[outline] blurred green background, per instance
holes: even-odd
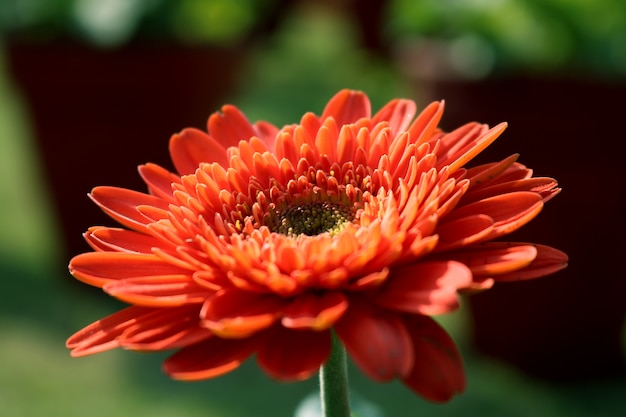
[[[445,405],[428,404],[397,383],[375,385],[351,367],[351,387],[363,417],[408,416],[625,416],[624,328],[626,298],[623,213],[625,184],[618,149],[625,136],[619,125],[623,99],[626,71],[626,7],[622,1],[506,0],[291,1],[145,0],[0,0],[0,273],[2,285],[0,308],[0,415],[9,417],[162,416],[269,417],[292,416],[300,403],[316,392],[317,380],[294,384],[278,384],[261,373],[252,361],[225,377],[200,383],[172,382],[159,369],[165,355],[115,351],[73,360],[64,346],[66,337],[83,326],[122,307],[120,303],[71,279],[65,268],[70,257],[88,249],[79,234],[93,224],[112,224],[85,196],[92,186],[107,184],[141,189],[135,165],[150,161],[169,167],[167,144],[170,134],[188,126],[203,128],[207,116],[225,102],[236,104],[253,120],[266,119],[279,125],[296,121],[305,111],[321,112],[325,102],[340,88],[364,89],[376,109],[394,97],[414,98],[420,106],[434,99],[445,99],[450,113],[442,122],[448,129],[475,118],[491,124],[509,119],[511,126],[486,157],[495,161],[521,149],[522,159],[539,174],[557,177],[566,191],[554,200],[522,239],[554,245],[571,254],[571,268],[546,279],[507,286],[463,300],[463,309],[440,320],[458,343],[467,363],[468,391]]]

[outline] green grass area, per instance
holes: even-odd
[[[296,384],[281,384],[268,379],[251,360],[237,371],[215,380],[197,383],[182,383],[169,380],[160,370],[160,364],[166,355],[116,351],[73,360],[64,346],[65,340],[72,332],[98,318],[116,311],[121,305],[95,290],[75,283],[64,269],[67,260],[59,259],[55,245],[59,240],[43,182],[27,111],[17,89],[11,84],[3,70],[0,50],[0,275],[2,282],[0,315],[0,416],[7,417],[201,416],[222,417],[290,417],[300,402],[316,391],[316,379]],[[232,100],[254,119],[269,119],[279,124],[294,121],[306,110],[320,111],[325,101],[337,90],[344,87],[363,89],[371,95],[374,109],[397,95],[413,96],[386,63],[374,60],[354,48],[354,35],[342,21],[308,12],[289,23],[280,35],[257,50]],[[354,367],[349,368],[354,397],[375,405],[383,417],[418,416],[501,416],[512,417],[603,416],[608,417],[626,415],[626,405],[622,399],[626,388],[626,379],[590,384],[553,385],[529,378],[507,367],[473,353],[469,346],[467,316],[463,310],[443,319],[443,324],[459,342],[467,363],[468,391],[444,406],[426,403],[399,383],[378,384],[364,378]]]

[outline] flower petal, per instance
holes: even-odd
[[[445,221],[452,221],[463,217],[481,214],[486,215],[492,218],[494,222],[494,231],[490,237],[492,239],[512,232],[527,223],[537,215],[543,207],[542,197],[536,193],[524,191],[520,191],[496,196],[485,199],[457,208],[447,216],[445,217]]]
[[[124,331],[118,338],[121,348],[146,351],[159,351],[179,348],[191,345],[207,339],[212,336],[212,332],[199,326],[199,306],[194,305],[175,308],[159,308],[146,315]]]
[[[180,183],[180,177],[157,165],[152,163],[149,163],[144,165],[139,166],[138,170],[143,180],[148,186],[151,193],[152,194],[171,203],[176,201],[173,197],[172,183]]]
[[[348,301],[345,295],[340,292],[333,292],[331,291],[318,294],[312,293],[307,293],[299,295],[283,310],[283,317],[281,322],[286,328],[295,329],[310,329],[318,331],[328,329],[339,319],[348,307]]]
[[[408,376],[413,366],[414,358],[409,334],[399,314],[376,308],[372,305],[356,297],[351,299],[349,308],[335,326],[338,335],[344,344],[347,351],[362,371],[371,378],[377,381],[387,381],[395,377],[403,377]]]
[[[228,167],[228,159],[226,153],[226,148],[216,140],[204,132],[193,128],[188,128],[183,130],[178,134],[173,135],[170,140],[169,147],[172,160],[176,169],[180,175],[185,175],[194,173],[201,163],[216,162],[224,167]]]
[[[372,125],[374,126],[382,121],[387,121],[393,137],[394,137],[401,132],[405,131],[411,122],[416,112],[416,105],[414,101],[405,99],[396,99],[389,102],[378,111],[372,118]]]
[[[210,291],[193,281],[189,275],[161,275],[159,276],[147,276],[128,278],[109,282],[103,285],[103,290],[110,295],[130,304],[139,305],[150,307],[166,307],[179,306],[187,304],[200,304],[204,302],[207,297],[214,293]]]
[[[74,357],[79,357],[101,352],[119,347],[120,345],[118,338],[126,329],[141,321],[142,317],[146,317],[153,313],[156,309],[135,306],[131,306],[88,325],[67,339],[66,346],[72,350],[70,354]]]
[[[435,251],[441,252],[448,251],[459,247],[463,247],[486,238],[492,233],[493,229],[494,220],[490,217],[484,214],[477,214],[448,221],[444,221],[437,225],[436,232],[440,237]]]
[[[111,251],[133,253],[139,253],[150,254],[153,247],[164,246],[163,242],[151,236],[133,231],[119,228],[99,227],[90,227],[84,235],[84,237],[91,247],[98,251]]]
[[[527,244],[533,246],[537,250],[537,255],[531,263],[525,267],[512,272],[499,275],[492,277],[498,282],[532,279],[554,273],[566,267],[568,263],[568,256],[563,252],[551,247],[537,244]]]
[[[444,101],[439,102],[431,102],[425,109],[424,108],[411,125],[408,130],[411,140],[411,142],[417,145],[428,142],[437,129],[437,126],[442,117],[444,108]]]
[[[455,394],[464,392],[465,386],[465,378],[462,359],[454,343],[447,333],[432,319],[427,316],[411,315],[405,316],[404,321],[412,342],[415,363],[409,375],[404,378],[403,382],[411,389],[427,399],[436,402],[445,402],[450,400]]]
[[[371,105],[368,97],[363,92],[345,89],[335,95],[328,103],[325,108],[321,117],[322,121],[329,117],[333,117],[338,126],[354,123],[361,118],[368,118],[371,114]]]
[[[394,269],[390,277],[374,299],[377,304],[389,309],[418,314],[430,315],[446,313],[457,308],[458,304],[457,289],[469,286],[472,281],[472,275],[469,269],[460,262],[449,261],[433,262],[423,262]]]
[[[232,146],[237,146],[241,140],[247,141],[254,136],[257,136],[257,133],[244,114],[236,107],[232,105],[224,105],[220,112],[216,112],[211,115],[208,120],[208,132],[213,137],[225,148]]]
[[[167,210],[168,206],[168,202],[157,197],[147,194],[121,188],[106,186],[100,186],[93,189],[89,196],[105,213],[115,220],[123,225],[135,230],[142,232],[146,232],[146,225],[154,221],[140,213],[137,209],[138,206],[152,206],[160,209]]]
[[[286,329],[281,326],[277,326],[268,332],[264,341],[260,346],[257,353],[257,361],[260,367],[271,377],[281,381],[294,381],[307,379],[317,372],[329,355],[331,350],[331,338],[330,331],[322,331],[292,330]]]
[[[70,262],[69,267],[70,273],[79,280],[86,283],[97,287],[101,287],[107,283],[116,280],[134,277],[149,277],[165,275],[189,274],[189,271],[179,268],[161,260],[156,255],[109,252],[90,252],[75,256]]]
[[[505,242],[484,242],[484,243],[468,247],[461,249],[457,252],[447,253],[445,255],[447,259],[453,259],[466,265],[472,272],[476,276],[485,276],[497,278],[493,276],[518,270],[527,266],[534,260],[537,254],[537,250],[534,245],[522,244],[517,244]]]
[[[227,338],[245,338],[272,325],[280,316],[282,309],[288,302],[280,297],[269,294],[257,294],[235,289],[227,289],[219,291],[206,301],[200,313],[202,319],[201,325],[211,330],[220,337]]]
[[[175,380],[191,381],[202,380],[217,377],[232,371],[240,366],[254,351],[258,340],[254,337],[239,340],[223,339],[216,336],[182,349],[167,359],[163,366],[164,371]]]

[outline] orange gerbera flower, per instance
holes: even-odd
[[[370,101],[362,92],[343,90],[331,99],[320,117],[307,112],[299,124],[278,128],[264,121],[252,125],[236,107],[228,105],[208,119],[208,133],[188,128],[171,138],[170,151],[178,175],[151,163],[138,167],[150,194],[113,187],[96,187],[89,197],[124,228],[92,227],[84,236],[95,251],[73,257],[69,267],[74,277],[132,305],[77,332],[66,343],[76,357],[119,347],[147,351],[180,349],[164,363],[165,372],[181,381],[211,378],[234,370],[253,353],[264,372],[279,380],[302,380],[317,372],[330,353],[332,328],[360,369],[378,382],[398,378],[416,392],[433,401],[445,401],[464,389],[465,381],[461,358],[452,340],[430,316],[457,309],[459,290],[485,290],[495,282],[534,278],[564,268],[568,258],[558,250],[535,244],[493,241],[529,222],[560,189],[552,178],[533,178],[530,170],[516,162],[516,155],[495,163],[469,168],[463,167],[502,133],[505,123],[492,127],[472,122],[446,134],[437,127],[443,111],[443,102],[432,103],[413,121],[417,106],[410,100],[394,99],[371,117]]]

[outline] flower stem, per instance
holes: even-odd
[[[327,361],[320,369],[320,391],[322,407],[322,415],[325,417],[350,417],[349,391],[348,384],[346,354],[345,349],[337,336],[333,332],[331,353]]]

